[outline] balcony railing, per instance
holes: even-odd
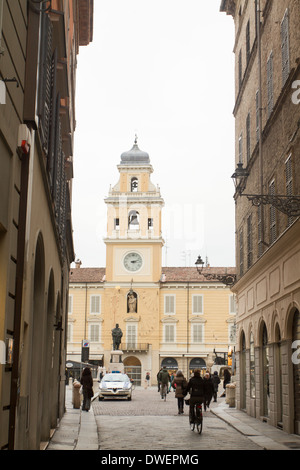
[[[124,352],[148,352],[149,348],[149,344],[147,343],[121,343],[119,347],[119,349],[123,351]]]

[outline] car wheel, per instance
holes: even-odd
[[[98,399],[100,401],[104,400],[104,397],[99,396]]]
[[[130,396],[128,396],[127,400],[128,398],[128,401],[131,401],[132,397]]]

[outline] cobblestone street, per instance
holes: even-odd
[[[187,405],[182,416],[177,414],[177,402],[172,391],[168,394],[166,403],[161,399],[156,387],[145,388],[139,387],[133,393],[132,402],[120,399],[106,399],[102,401],[94,400],[93,407],[99,434],[100,450],[203,450],[261,450],[261,448],[209,411],[204,412],[204,421],[203,430],[201,435],[189,429],[188,412]],[[225,399],[218,398],[218,403],[211,403],[212,408]]]

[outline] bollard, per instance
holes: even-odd
[[[227,385],[226,386],[226,402],[229,406],[230,408],[234,408],[235,406],[235,397],[236,385],[235,383],[231,383]]]
[[[80,389],[81,385],[76,379],[73,384],[73,391],[72,398],[73,408],[78,409],[80,409],[81,401]]]

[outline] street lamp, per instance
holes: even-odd
[[[283,213],[290,217],[296,217],[300,216],[300,196],[275,195],[255,194],[243,194],[246,184],[245,185],[246,179],[249,175],[248,171],[244,168],[242,163],[238,163],[237,167],[234,174],[231,176],[234,181],[236,190],[238,190],[240,196],[246,197],[251,202],[253,206],[270,205],[274,207]]]
[[[209,273],[203,272],[204,261],[202,259],[200,255],[199,255],[195,263],[198,273],[202,275],[208,280],[216,280],[226,285],[227,286],[232,286],[235,284],[236,280],[236,274],[227,273],[227,269],[226,267],[226,272],[222,274],[213,273]]]

